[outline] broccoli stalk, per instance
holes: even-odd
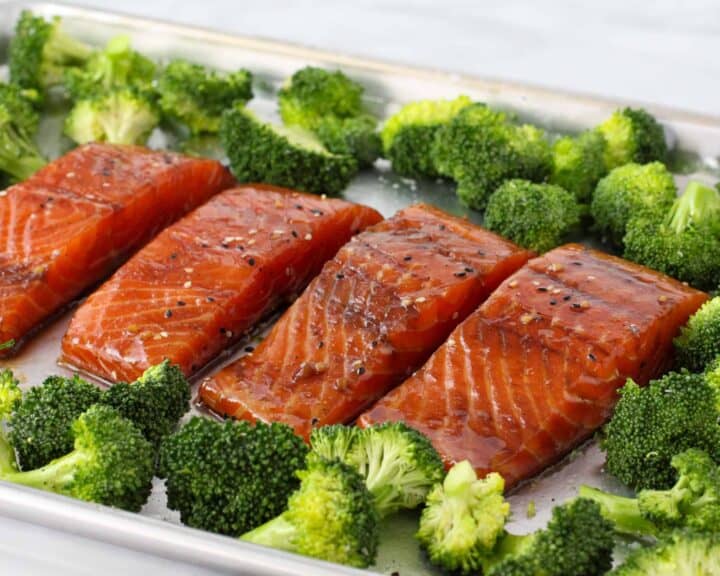
[[[8,420],[14,409],[22,400],[22,393],[19,387],[19,382],[8,368],[0,372],[0,475],[17,470],[16,458],[15,453],[10,443],[4,430],[4,425]]]
[[[9,58],[10,79],[12,83],[24,88],[35,89],[41,92],[62,82],[64,70],[68,67],[82,65],[92,55],[92,50],[89,46],[70,37],[61,30],[61,18],[55,17],[49,22],[27,10],[22,12],[15,29],[15,33],[10,43]]]
[[[590,487],[584,486],[580,488],[579,496],[592,499],[600,504],[604,516],[614,523],[618,531],[636,536],[651,535],[677,528],[689,528],[700,531],[715,532],[720,531],[720,469],[708,454],[698,449],[690,449],[673,457],[671,463],[678,476],[676,483],[670,488],[665,490],[641,490],[634,499],[606,493]]]
[[[715,297],[707,302],[694,314],[690,318],[686,326],[681,329],[681,333],[674,341],[677,361],[680,366],[695,372],[700,372],[706,370],[716,358],[720,357],[720,297]]]
[[[149,496],[154,470],[154,449],[131,422],[110,407],[95,405],[73,422],[74,450],[40,468],[24,472],[12,472],[0,474],[0,479],[22,485],[49,491],[96,503],[117,507],[138,512]]]
[[[366,567],[374,562],[378,541],[378,521],[371,497],[361,476],[349,466],[339,461],[330,461],[314,456],[308,458],[307,469],[298,471],[297,475],[301,482],[299,488],[289,497],[287,510],[277,517],[242,536],[242,540],[325,560],[358,567]]]
[[[716,220],[720,215],[720,193],[716,188],[712,188],[696,181],[690,181],[686,187],[682,197],[676,200],[668,214],[665,221],[667,226],[677,234],[681,234],[693,225],[699,225],[706,221]]]

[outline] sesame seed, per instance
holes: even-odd
[[[284,234],[284,230],[280,229],[275,229],[277,230],[273,230],[273,234],[276,235],[280,235]]]
[[[564,268],[562,264],[556,263],[552,263],[548,266],[548,270],[552,272],[561,272]]]
[[[257,229],[250,229],[248,232],[249,235],[253,235],[257,234]]]
[[[401,306],[406,307],[407,307],[413,302],[409,299],[402,299],[401,302]]]
[[[416,304],[417,303],[422,303],[426,301],[426,298],[424,297],[419,297],[415,299]]]
[[[520,320],[521,324],[526,325],[533,321],[535,317],[531,314],[526,313],[520,316]]]
[[[192,282],[190,281],[186,281],[183,285],[184,288],[188,289],[192,287]]]
[[[517,280],[513,280],[508,283],[509,287],[514,288],[518,286],[518,282]]]
[[[163,338],[168,338],[169,334],[167,333],[169,332],[163,331],[160,332],[160,337]]]
[[[587,300],[583,300],[580,304],[581,308],[586,309],[590,308],[590,304]]]
[[[75,172],[71,172],[73,171],[66,173],[66,177],[71,179],[75,177],[76,176]]]
[[[668,300],[667,296],[663,295],[662,295],[658,297],[658,302],[663,303],[667,301]]]
[[[186,273],[190,274],[194,272],[194,268],[188,267],[184,268],[184,270]]]
[[[226,337],[228,338],[232,338],[233,334],[233,332],[228,330],[228,331],[225,332]]]
[[[250,239],[249,241],[248,239],[247,245],[250,246],[254,245],[255,243],[255,239]]]
[[[308,233],[304,236],[304,238],[307,242],[308,241],[312,240],[312,234]]]
[[[596,277],[592,275],[588,275],[587,278],[587,280],[592,281],[596,279]]]

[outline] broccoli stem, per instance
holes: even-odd
[[[275,518],[245,534],[241,536],[241,540],[247,541],[260,545],[292,552],[296,549],[292,543],[296,529],[294,525],[287,521],[283,513]]]
[[[614,524],[617,532],[633,535],[654,535],[656,532],[655,525],[643,517],[640,511],[637,499],[607,493],[589,486],[584,485],[579,488],[579,497],[593,500],[600,505],[603,516]]]
[[[521,535],[510,534],[506,532],[498,541],[498,545],[492,554],[482,560],[483,569],[482,574],[491,574],[493,569],[498,565],[509,558],[519,558],[527,550],[531,547],[536,537],[536,533]]]
[[[7,439],[5,433],[0,431],[0,476],[4,476],[6,474],[12,473],[16,471],[16,464],[15,453],[11,445]]]
[[[56,31],[51,37],[44,47],[44,53],[50,56],[51,60],[66,62],[83,62],[87,60],[93,52],[92,48],[87,45],[56,29]]]
[[[682,196],[676,200],[667,216],[666,223],[670,228],[678,234],[682,233],[693,223],[698,224],[712,217],[720,212],[720,194],[717,190],[696,181],[690,181],[686,187]]]
[[[77,449],[68,454],[54,460],[48,464],[40,468],[24,472],[14,472],[2,475],[2,479],[18,484],[54,492],[62,493],[65,489],[73,480],[78,466],[88,459],[86,453]]]

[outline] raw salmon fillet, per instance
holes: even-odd
[[[136,147],[91,144],[76,149],[45,167],[29,179],[0,193],[0,343],[12,339],[20,342],[32,329],[110,273],[131,254],[160,230],[232,183],[229,173],[216,161],[193,158]]]
[[[359,418],[359,425],[365,426],[386,421],[403,421],[428,435],[448,465],[468,458],[481,475],[493,470],[503,475],[508,487],[539,472],[588,438],[610,415],[618,397],[617,390],[630,377],[643,384],[667,370],[672,362],[672,339],[691,314],[706,300],[707,296],[668,277],[623,260],[577,245],[566,245],[533,260],[509,279],[474,313],[453,331],[446,343],[438,349],[420,370]]]
[[[138,253],[78,309],[62,342],[62,362],[110,381],[133,381],[147,368],[168,358],[189,376],[239,339],[260,320],[280,304],[300,292],[322,267],[353,234],[383,219],[374,209],[336,199],[328,199],[262,185],[248,185],[225,191],[163,232]]]
[[[370,404],[417,369],[457,325],[506,278],[526,262],[531,254],[490,232],[425,205],[412,206],[359,235],[340,250],[298,300],[288,310],[257,349],[201,384],[201,399],[216,412],[242,419],[286,422],[298,432],[306,437],[314,426],[351,421]]]

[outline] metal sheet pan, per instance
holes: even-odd
[[[516,113],[553,131],[574,131],[594,125],[618,107],[629,104],[500,81],[485,80],[345,56],[262,39],[232,36],[199,29],[54,3],[28,2],[0,5],[0,74],[2,78],[8,40],[19,12],[28,7],[43,15],[61,15],[70,34],[98,45],[119,32],[130,35],[136,48],[160,60],[176,56],[224,69],[247,67],[257,76],[256,97],[249,106],[268,119],[276,115],[272,94],[283,80],[300,67],[311,64],[341,68],[366,86],[368,103],[380,116],[387,116],[405,102],[423,98],[453,97],[461,93]],[[181,526],[177,514],[166,509],[163,485],[158,481],[151,499],[138,516],[0,482],[0,514],[173,559],[233,573],[261,575],[352,574],[368,573],[266,549]],[[514,515],[510,528],[523,533],[546,523],[552,504],[574,495],[578,483],[586,482],[609,488],[617,488],[601,471],[603,456],[592,442],[509,496]],[[478,215],[459,205],[447,183],[413,182],[392,174],[381,161],[374,170],[358,176],[344,196],[373,206],[387,216],[407,205],[422,200],[478,221]],[[676,150],[674,165],[685,177],[717,178],[720,161],[720,119],[646,105],[662,121]],[[382,545],[375,570],[380,573],[437,574],[424,560],[412,537],[417,525],[417,514],[406,512],[383,526]],[[51,322],[14,359],[0,364],[14,369],[25,386],[39,383],[47,374],[68,372],[56,364],[60,339],[67,325],[71,311]],[[41,129],[41,145],[47,153],[55,157],[68,145],[60,136],[61,114],[45,120]],[[173,144],[157,133],[150,142],[158,146]],[[239,354],[228,353],[210,369],[216,369]],[[532,500],[538,513],[529,519],[525,511]]]

